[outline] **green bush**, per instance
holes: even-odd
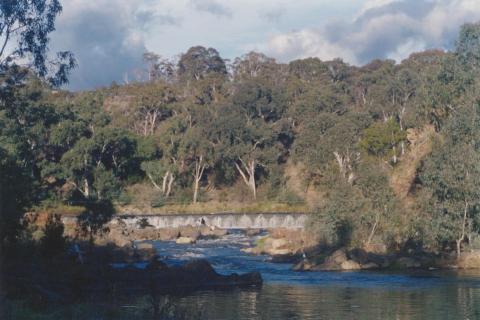
[[[127,205],[131,204],[133,200],[133,196],[125,191],[121,193],[118,198],[117,201],[120,205]]]
[[[166,200],[163,194],[157,193],[156,193],[151,200],[150,204],[152,208],[158,208],[162,207],[166,204]]]

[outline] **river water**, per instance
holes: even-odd
[[[233,320],[246,319],[480,319],[480,273],[436,272],[390,273],[365,271],[359,272],[296,272],[291,270],[292,265],[285,263],[271,263],[267,256],[252,256],[244,253],[240,250],[251,245],[256,239],[247,237],[238,232],[227,236],[219,240],[201,240],[191,245],[178,245],[173,242],[155,242],[154,245],[162,259],[170,264],[179,264],[193,258],[206,258],[220,274],[225,274],[257,271],[262,274],[264,285],[261,289],[216,291],[200,291],[179,299],[177,303],[186,308],[199,310],[205,319]]]

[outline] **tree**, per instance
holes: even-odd
[[[462,64],[471,68],[478,68],[480,65],[480,23],[469,23],[462,26],[460,32],[459,36],[456,43],[455,53],[458,59]]]
[[[143,61],[147,64],[148,68],[147,72],[148,74],[148,81],[152,81],[163,80],[169,82],[174,78],[176,72],[175,68],[174,63],[168,60],[163,58],[159,55],[149,51],[146,51],[143,56]]]
[[[347,114],[341,117],[334,114],[324,112],[305,120],[303,129],[298,135],[293,147],[294,153],[294,159],[301,162],[305,165],[310,176],[323,176],[325,171],[330,171],[333,164],[339,174],[339,178],[352,184],[356,180],[356,175],[355,171],[360,159],[360,155],[358,144],[362,130],[372,121],[364,114]],[[342,140],[342,144],[337,142]]]
[[[31,192],[34,182],[32,178],[29,174],[28,169],[23,166],[21,159],[16,159],[6,150],[0,145],[0,233],[0,253],[2,253],[6,245],[15,241],[20,227],[19,221],[24,212],[24,209],[32,202]]]
[[[241,57],[235,59],[233,63],[233,76],[236,81],[240,81],[243,79],[253,79],[258,77],[262,77],[267,78],[273,75],[277,66],[275,59],[268,57],[262,53],[254,52],[253,51],[246,54]]]
[[[383,157],[387,156],[392,158],[392,163],[397,164],[398,148],[399,145],[406,140],[406,134],[395,121],[392,119],[386,122],[377,122],[368,128],[364,130],[364,134],[362,139],[360,142],[360,147],[368,153],[376,156]]]
[[[175,102],[175,96],[169,87],[145,87],[144,93],[139,96],[136,105],[137,114],[141,121],[137,124],[140,128],[144,136],[152,135],[157,127],[158,123],[169,115],[170,111],[168,105]]]
[[[55,20],[62,10],[62,6],[58,0],[7,0],[0,3],[0,74],[4,75],[9,70],[19,66],[18,63],[28,61],[23,67],[31,70],[35,70],[40,77],[47,77],[52,84],[58,86],[68,81],[67,76],[71,69],[75,67],[75,61],[72,54],[66,51],[57,53],[56,59],[49,61],[48,54],[48,44],[49,40],[48,35],[55,30]],[[56,70],[52,75],[50,66],[55,66]]]
[[[460,113],[450,120],[445,130],[446,136],[445,143],[438,142],[431,156],[425,164],[421,171],[420,178],[425,189],[432,196],[428,208],[432,215],[432,231],[439,242],[455,242],[457,254],[460,257],[462,244],[471,233],[476,231],[473,222],[477,219],[480,194],[478,187],[480,183],[480,110],[478,104],[473,108],[463,108]]]
[[[257,196],[256,176],[258,167],[268,168],[269,165],[276,162],[280,153],[279,150],[280,145],[277,141],[277,134],[272,125],[264,122],[261,118],[253,119],[247,117],[240,110],[236,110],[234,106],[229,106],[222,110],[225,115],[217,119],[212,141],[219,141],[218,153],[223,156],[223,161],[227,161],[232,164],[240,175],[247,186],[252,192],[254,200]]]
[[[131,138],[121,129],[113,129],[108,127],[97,131],[95,135],[90,138],[85,137],[81,139],[68,151],[62,157],[60,163],[60,169],[58,173],[59,178],[64,179],[83,195],[86,200],[90,200],[93,196],[97,199],[101,199],[110,198],[118,193],[120,179],[128,177],[130,173],[135,172],[137,164],[135,157],[136,151],[136,145],[135,140]]]
[[[196,46],[190,48],[186,53],[182,54],[178,63],[178,76],[187,80],[198,80],[202,79],[211,73],[217,73],[223,75],[228,74],[224,60],[220,56],[217,50],[200,46]]]

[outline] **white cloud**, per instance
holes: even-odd
[[[152,10],[147,1],[139,5],[136,1],[126,0],[97,0],[93,1],[75,0],[66,0],[62,2],[63,10],[56,23],[57,30],[52,35],[52,51],[61,50],[69,50],[74,53],[78,63],[78,68],[74,70],[70,78],[70,89],[84,89],[109,84],[113,81],[121,81],[125,75],[135,69],[142,67],[142,55],[145,50],[145,29],[152,23],[164,25],[176,25],[177,19],[173,16]]]
[[[223,5],[220,1],[212,0],[191,0],[190,3],[196,10],[210,13],[211,14],[218,16],[232,17],[232,12],[227,6]]]
[[[89,0],[62,0],[64,12],[57,22],[57,31],[52,37],[52,50],[71,50],[76,54],[80,65],[71,78],[72,84],[70,88],[90,88],[100,85],[107,85],[112,81],[122,81],[124,74],[142,66],[141,57],[145,48],[167,57],[173,57],[195,45],[217,48],[223,57],[232,59],[251,50],[261,51],[282,61],[313,56],[328,60],[339,57],[352,64],[363,64],[374,58],[390,58],[401,60],[414,51],[430,48],[452,48],[461,24],[480,20],[480,0],[298,0]]]
[[[364,64],[375,58],[391,58],[398,61],[403,59],[413,52],[430,48],[440,48],[447,49],[452,47],[461,25],[467,22],[474,22],[480,19],[480,5],[478,0],[373,0],[367,2],[358,15],[353,19],[349,21],[342,20],[328,23],[317,29],[308,28],[298,31],[280,34],[271,37],[266,47],[266,52],[284,61],[310,56],[315,56],[325,60],[340,57],[353,64]]]

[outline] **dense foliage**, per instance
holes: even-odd
[[[3,82],[10,83],[15,74],[23,73],[22,80],[3,89],[0,108],[0,201],[2,220],[13,216],[12,223],[18,220],[17,214],[31,204],[76,203],[87,205],[109,199],[120,205],[137,205],[146,199],[152,207],[175,203],[238,201],[307,202],[315,213],[311,226],[327,241],[348,245],[380,243],[397,246],[413,241],[432,248],[461,248],[466,244],[473,245],[480,229],[478,184],[480,176],[478,69],[480,62],[480,24],[463,26],[455,51],[447,52],[433,50],[413,54],[399,64],[389,60],[376,60],[362,67],[351,66],[340,60],[326,61],[310,58],[283,64],[253,51],[228,64],[214,48],[192,47],[176,63],[149,52],[145,54],[145,81],[121,86],[116,84],[89,92],[73,93],[54,89],[51,85],[60,83],[74,63],[69,53],[60,53],[59,58],[68,60],[48,82],[45,55],[41,34],[30,34],[28,27],[20,35],[20,45],[14,54],[20,57],[33,52],[32,65],[26,68],[13,64],[13,59],[7,57],[1,69]],[[54,18],[60,9],[56,1],[42,1],[44,5],[21,16],[11,16],[19,26],[30,15]],[[15,227],[1,221],[3,241],[15,235]],[[54,29],[49,20],[35,20],[48,33]],[[432,147],[426,153],[417,138],[428,132],[433,132],[421,142]],[[10,11],[2,9],[2,14],[8,15]],[[1,21],[10,21],[6,15]]]

